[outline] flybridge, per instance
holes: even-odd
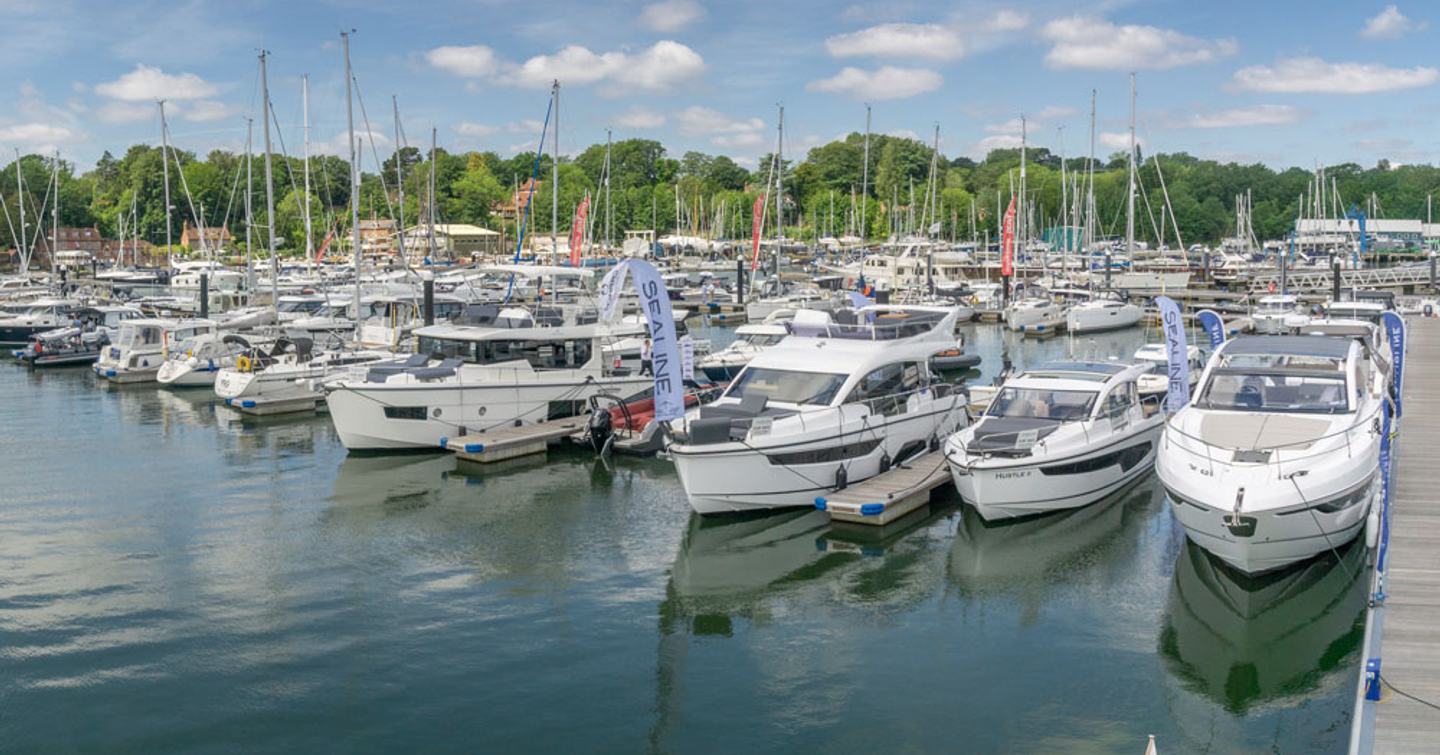
[[[872,306],[856,310],[839,310],[825,318],[809,318],[807,310],[800,310],[793,321],[785,323],[790,335],[804,337],[883,341],[907,338],[940,331],[947,335],[953,329],[954,315],[949,309],[940,308]],[[941,328],[943,323],[949,323],[950,328]]]

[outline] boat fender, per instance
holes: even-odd
[[[846,488],[848,483],[848,475],[845,467],[843,465],[839,467],[838,466],[835,477],[835,486],[836,490],[842,490]]]
[[[1371,506],[1366,523],[1366,542],[1368,548],[1373,549],[1377,547],[1379,539],[1380,529],[1381,504],[1378,501]]]
[[[248,356],[242,355],[236,359],[236,368],[239,372],[246,373],[250,372],[252,367],[252,361]]]
[[[887,451],[880,459],[879,473],[883,474],[891,469],[892,461],[890,456]]]

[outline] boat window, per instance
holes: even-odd
[[[524,360],[536,369],[573,369],[581,367],[590,362],[592,354],[592,342],[589,338],[560,341],[536,340],[507,340],[485,341],[476,344],[476,352],[473,361],[480,364],[491,364]]]
[[[733,382],[724,395],[729,398],[742,399],[749,395],[762,395],[768,397],[768,402],[816,405],[829,405],[846,379],[846,374],[811,372],[751,367],[747,366]]]
[[[897,363],[884,366],[870,373],[860,380],[852,391],[846,403],[868,402],[874,411],[886,415],[904,412],[906,398],[922,387],[928,376],[917,363]]]
[[[449,340],[430,337],[420,337],[418,344],[418,353],[428,354],[433,359],[442,360],[448,358],[455,358],[470,359],[473,352],[473,344],[467,341]]]
[[[1108,394],[1104,400],[1101,417],[1114,417],[1123,416],[1132,407],[1135,402],[1134,392],[1135,388],[1133,383],[1128,383],[1117,387]]]
[[[423,406],[384,406],[384,414],[387,419],[424,420],[427,418],[427,408]]]
[[[759,347],[766,347],[774,345],[778,343],[786,337],[782,334],[749,334],[742,337],[743,341],[752,345]]]
[[[1086,419],[1097,396],[1095,392],[1067,390],[1051,390],[1040,388],[1003,387],[992,401],[985,416],[1046,419],[1060,421],[1073,421]]]
[[[1202,408],[1243,411],[1319,413],[1340,413],[1348,410],[1343,373],[1309,372],[1305,373],[1255,372],[1222,368],[1214,373],[1195,405]]]

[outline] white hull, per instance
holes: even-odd
[[[194,366],[171,360],[162,365],[157,374],[157,381],[163,385],[178,387],[214,387],[221,366],[209,360],[204,364]]]
[[[671,454],[692,509],[702,515],[814,505],[816,499],[837,489],[837,471],[844,466],[848,486],[880,474],[882,457],[895,458],[905,446],[924,445],[955,432],[960,404],[959,394],[940,398],[918,411],[885,418],[882,425],[874,416],[862,420],[860,407],[853,407],[843,425],[837,422],[838,414],[830,413],[830,421],[810,419],[811,431],[752,437],[745,442],[671,448]],[[878,440],[874,447],[850,458],[806,463],[777,463],[771,459],[782,454],[789,458],[868,440]]]
[[[1066,321],[1066,313],[1059,303],[1047,307],[1029,308],[1019,309],[1012,307],[1005,311],[1005,318],[1008,329],[1018,332],[1036,334],[1047,334],[1056,332],[1064,326]]]
[[[1023,517],[1045,512],[1086,506],[1107,496],[1146,473],[1154,464],[1157,443],[1162,425],[1158,417],[1145,421],[1140,430],[1099,448],[1076,454],[1055,454],[1059,458],[1011,459],[996,457],[980,458],[969,464],[959,464],[958,460],[966,458],[963,451],[953,444],[946,446],[952,475],[961,499],[974,507],[986,521]],[[1127,456],[1126,450],[1141,446],[1146,447]],[[1076,466],[1085,471],[1065,471]],[[1097,464],[1104,464],[1094,469],[1084,469]]]
[[[1135,326],[1140,322],[1142,314],[1140,307],[1132,305],[1120,307],[1098,308],[1072,307],[1066,315],[1066,327],[1069,332],[1078,334],[1104,331]]]
[[[350,450],[439,449],[442,439],[477,433],[483,430],[539,422],[551,416],[551,402],[563,402],[572,407],[598,393],[610,393],[626,397],[653,386],[653,377],[637,377],[564,380],[551,378],[520,384],[427,385],[421,384],[390,386],[347,381],[331,388],[326,397],[333,424],[344,446]],[[396,409],[411,409],[407,414]]]

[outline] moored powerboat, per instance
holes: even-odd
[[[152,382],[156,380],[160,367],[179,343],[204,333],[216,332],[216,323],[207,319],[192,319],[144,318],[124,321],[110,344],[102,352],[94,367],[97,376],[114,383]]]
[[[1157,402],[1142,402],[1135,384],[1147,367],[1116,363],[1058,362],[1026,371],[1004,383],[981,418],[946,441],[945,452],[959,495],[987,520],[1011,518],[1091,504],[1122,487],[1152,467],[1163,418]]]
[[[865,480],[928,450],[938,448],[942,439],[966,422],[964,394],[931,373],[928,359],[939,349],[954,343],[954,312],[947,308],[880,306],[835,312],[833,322],[808,327],[800,319],[791,324],[791,336],[752,358],[721,397],[688,414],[668,449],[693,510],[703,514],[810,505],[831,491]]]
[[[1294,316],[1302,314],[1298,298],[1290,294],[1279,294],[1260,297],[1251,315],[1256,333],[1271,335],[1285,333]]]
[[[1175,514],[1192,540],[1242,572],[1255,573],[1280,568],[1341,546],[1365,529],[1380,489],[1379,457],[1390,366],[1359,338],[1337,335],[1244,337],[1224,343],[1209,362],[1193,401],[1167,422],[1157,465]]]

